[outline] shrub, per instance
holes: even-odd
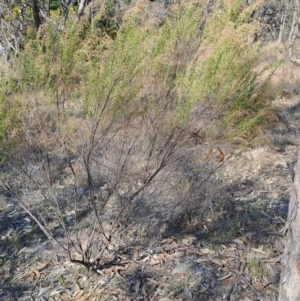
[[[188,148],[190,138],[195,137],[201,140],[197,132],[206,127],[214,119],[221,120],[226,128],[233,127],[237,129],[234,135],[242,135],[260,123],[265,102],[252,96],[257,90],[257,74],[254,70],[258,57],[258,45],[246,43],[247,36],[254,33],[257,26],[248,22],[247,16],[238,0],[233,3],[217,4],[216,11],[206,20],[201,7],[195,3],[177,7],[168,15],[160,28],[144,27],[134,19],[127,19],[112,39],[88,30],[66,29],[65,33],[59,33],[53,24],[46,24],[40,38],[28,42],[21,60],[19,92],[23,99],[23,110],[21,116],[23,134],[18,151],[11,152],[12,171],[16,172],[19,183],[26,183],[26,189],[14,189],[15,182],[0,182],[30,216],[36,221],[47,237],[62,248],[72,261],[93,269],[101,266],[103,255],[124,229],[132,222],[137,220],[136,213],[142,210],[144,218],[158,214],[168,217],[168,212],[180,214],[191,204],[202,202],[199,192],[203,185],[223,163],[224,154],[219,147],[220,160],[211,165],[207,164],[204,148],[199,145]],[[40,202],[32,203],[32,194],[38,195]],[[206,120],[203,113],[209,107],[210,115]],[[64,239],[58,239],[57,230]],[[191,115],[199,107],[198,114]],[[196,130],[191,131],[192,126],[198,126]]]
[[[55,0],[51,0],[50,3],[50,4],[49,6],[50,10],[55,10],[59,9],[60,5],[59,6],[59,1]]]

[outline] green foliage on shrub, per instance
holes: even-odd
[[[144,60],[147,54],[144,50],[142,46],[148,36],[148,33],[137,29],[133,20],[128,22],[124,23],[119,33],[114,40],[111,49],[107,50],[103,42],[99,43],[96,53],[93,58],[87,61],[84,65],[84,71],[82,70],[83,77],[81,81],[83,95],[82,95],[85,117],[90,120],[98,120],[102,119],[103,125],[107,122],[111,125],[120,121],[128,120],[142,113],[145,107],[139,101],[138,94],[142,86],[141,77],[144,65]]]
[[[21,102],[17,95],[13,95],[18,92],[18,84],[15,80],[10,77],[3,78],[3,76],[0,80],[0,163],[2,163],[6,158],[12,147],[17,146],[19,141],[19,136],[21,128],[21,121],[20,117],[21,111]]]
[[[60,5],[59,6],[59,1],[55,0],[51,0],[49,6],[50,10],[55,10],[59,9]]]
[[[218,115],[219,131],[224,138],[244,137],[253,132],[263,121],[268,98],[267,85],[257,84],[261,73],[255,71],[259,60],[259,44],[247,42],[256,32],[258,25],[249,21],[250,8],[245,9],[240,0],[229,2],[221,2],[215,5],[215,10],[207,19],[200,4],[188,4],[175,8],[166,16],[163,24],[159,27],[150,27],[136,22],[134,18],[124,22],[111,38],[97,30],[91,31],[88,26],[84,26],[84,32],[78,27],[67,28],[64,33],[60,32],[52,22],[45,24],[38,37],[29,40],[25,46],[24,53],[20,58],[18,93],[23,94],[41,91],[48,97],[43,105],[55,104],[59,111],[65,117],[61,127],[75,114],[79,114],[89,121],[94,121],[105,113],[113,122],[148,113],[160,118],[160,122],[170,129],[179,126],[184,126],[189,122],[192,109],[206,102],[212,104],[212,110],[222,107],[222,112]],[[4,137],[6,114],[4,109],[1,116],[1,129],[0,137]],[[106,15],[114,14],[112,1]]]
[[[100,9],[99,13],[95,15],[94,20],[94,24],[95,28],[99,28],[113,38],[117,37],[116,36],[121,23],[121,18],[119,14],[118,8],[121,4],[116,0],[109,0],[102,3],[102,9]]]
[[[218,118],[220,121],[220,131],[223,131],[222,137],[231,139],[248,136],[263,121],[260,110],[263,110],[268,104],[269,99],[266,94],[267,84],[262,85],[258,85],[258,79],[261,78],[262,72],[256,71],[259,61],[260,52],[259,43],[252,43],[248,42],[255,34],[259,25],[254,22],[249,22],[251,11],[250,7],[244,8],[241,1],[236,1],[230,2],[220,2],[215,9],[214,13],[207,21],[200,43],[197,54],[188,66],[183,80],[178,84],[182,86],[181,100],[179,102],[181,111],[186,110],[186,116],[188,116],[188,109],[204,101],[210,102],[216,106],[222,107],[222,113]],[[271,75],[278,65],[270,66]],[[269,78],[264,81],[268,82]]]

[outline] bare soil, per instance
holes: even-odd
[[[283,94],[272,104],[277,111],[278,121],[277,125],[265,133],[265,143],[255,147],[239,149],[225,156],[231,156],[217,173],[216,178],[222,179],[222,186],[209,188],[215,191],[214,198],[207,201],[205,208],[196,208],[193,212],[188,211],[182,216],[176,216],[161,223],[148,219],[142,224],[133,226],[120,236],[117,244],[110,246],[106,256],[106,264],[96,271],[87,271],[84,267],[71,263],[63,253],[52,245],[29,217],[18,208],[13,199],[2,193],[0,200],[0,300],[166,300],[276,300],[278,291],[280,274],[280,256],[283,250],[283,240],[279,230],[284,226],[288,208],[291,178],[288,164],[294,165],[298,153],[300,120],[300,99],[292,93]]]

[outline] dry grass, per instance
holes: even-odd
[[[29,235],[21,231],[26,221],[18,209],[15,214],[0,204],[1,220],[7,221],[0,230],[1,240],[5,242],[5,251],[1,257],[1,272],[7,280],[1,282],[3,300],[26,299],[30,292],[33,297],[42,296],[51,300],[171,300],[217,300],[245,298],[262,298],[276,300],[279,271],[279,254],[282,248],[281,238],[278,234],[286,216],[289,185],[287,161],[294,162],[298,132],[292,136],[292,128],[297,126],[298,102],[291,105],[289,96],[295,94],[298,79],[297,70],[284,63],[277,69],[268,86],[264,83],[270,76],[269,68],[283,54],[282,45],[273,44],[265,46],[255,71],[260,75],[257,80],[258,89],[240,104],[230,107],[223,98],[230,102],[240,88],[237,77],[232,79],[231,67],[242,66],[247,55],[247,34],[256,27],[251,24],[240,28],[237,36],[232,21],[224,27],[223,36],[219,40],[219,20],[212,25],[210,33],[199,47],[202,32],[195,21],[191,27],[187,21],[169,20],[158,30],[164,11],[160,4],[139,2],[127,15],[142,13],[150,21],[130,32],[129,46],[96,31],[99,36],[80,49],[75,49],[76,59],[83,58],[82,64],[76,65],[68,77],[59,71],[71,62],[68,58],[62,63],[57,56],[51,70],[55,86],[46,91],[23,91],[22,122],[24,133],[20,149],[12,154],[4,178],[11,186],[14,199],[23,201],[59,243],[67,248],[67,252],[52,247],[31,224]],[[195,75],[201,64],[214,56],[215,47],[214,40],[225,43],[232,35],[235,43],[241,42],[239,61],[224,62],[222,72],[214,77],[225,90],[213,90],[206,94]],[[256,137],[256,148],[234,150],[223,141],[224,137],[255,147],[250,137]],[[280,89],[283,94],[274,103],[276,110],[266,105]],[[275,140],[287,133],[289,141],[282,141],[279,152]],[[268,131],[266,123],[279,126],[277,131]],[[230,132],[242,120],[238,134]],[[178,34],[166,39],[177,25]],[[228,111],[233,114],[227,120],[222,118]],[[95,70],[91,58],[98,59]],[[83,267],[91,263],[89,272]],[[94,261],[102,247],[103,253]],[[122,57],[123,52],[134,55]],[[86,34],[86,28],[82,28],[82,35]],[[36,66],[44,63],[40,58]],[[223,81],[227,75],[231,82]],[[40,57],[47,58],[43,51]],[[147,31],[155,36],[147,36]]]

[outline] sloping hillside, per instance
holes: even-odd
[[[280,231],[284,224],[288,209],[291,167],[295,162],[299,139],[298,70],[286,57],[285,41],[289,28],[278,26],[278,16],[284,11],[275,4],[252,3],[248,5],[238,1],[203,3],[194,2],[174,3],[146,2],[90,2],[79,21],[72,10],[62,29],[59,10],[52,11],[49,19],[35,33],[29,26],[20,45],[20,54],[3,64],[0,88],[0,137],[1,141],[0,210],[0,300],[164,300],[276,300],[280,269],[280,256],[283,246]]]

